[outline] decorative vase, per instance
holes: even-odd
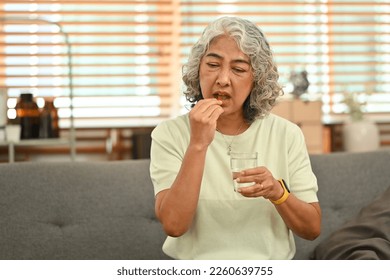
[[[343,129],[343,133],[344,147],[345,151],[350,152],[362,152],[375,150],[379,148],[379,131],[377,126],[374,122],[367,120],[361,120],[359,121],[355,121],[344,124]]]

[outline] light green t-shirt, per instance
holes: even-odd
[[[263,198],[247,198],[234,191],[232,177],[230,169],[230,158],[227,152],[227,144],[231,142],[234,136],[223,135],[217,132],[207,151],[205,167],[197,210],[191,227],[185,234],[177,238],[167,237],[162,250],[168,255],[177,259],[291,259],[295,253],[295,245],[292,232],[288,229],[272,203],[268,200]],[[275,115],[271,114],[263,119],[258,119],[243,133],[235,137],[232,146],[232,152],[258,152],[258,165],[267,167],[276,179],[283,178],[287,183],[292,193],[301,200],[308,202],[317,202],[317,180],[313,173],[303,135],[299,127],[292,123]],[[190,127],[188,114],[166,121],[158,125],[152,134],[151,163],[150,168],[155,194],[170,187],[174,181],[179,170],[190,139]]]

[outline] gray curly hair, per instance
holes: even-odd
[[[184,94],[189,102],[194,103],[203,99],[200,87],[199,74],[199,68],[201,60],[213,39],[221,35],[227,35],[233,38],[237,43],[239,47],[250,59],[252,70],[253,68],[254,82],[253,89],[244,104],[244,117],[248,123],[252,123],[255,119],[263,117],[267,115],[275,104],[277,97],[283,94],[282,88],[278,82],[279,75],[276,64],[273,59],[273,55],[269,45],[264,35],[261,31],[255,24],[248,20],[236,17],[221,17],[207,26],[197,43],[192,47],[187,63],[183,67],[183,80],[186,87]]]

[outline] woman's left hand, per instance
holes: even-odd
[[[240,187],[238,190],[239,193],[246,197],[263,197],[267,199],[276,200],[280,198],[283,194],[283,189],[278,180],[275,179],[270,171],[266,167],[263,166],[249,169],[242,171],[236,180],[240,183],[248,183],[253,182],[254,184],[250,186],[246,187]]]
[[[310,240],[314,240],[320,234],[321,228],[321,209],[318,202],[308,203],[299,199],[292,194],[290,194],[289,198],[283,203],[275,206],[286,225],[296,234],[302,238]],[[252,183],[254,184],[247,187],[238,188],[238,192],[244,196],[249,198],[262,197],[275,201],[281,198],[285,192],[279,181],[275,179],[270,171],[264,166],[243,170],[237,178],[240,183]]]

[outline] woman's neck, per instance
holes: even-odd
[[[228,118],[220,117],[217,122],[217,130],[221,133],[227,135],[236,135],[240,134],[245,131],[249,128],[249,125],[243,117],[239,118]]]

